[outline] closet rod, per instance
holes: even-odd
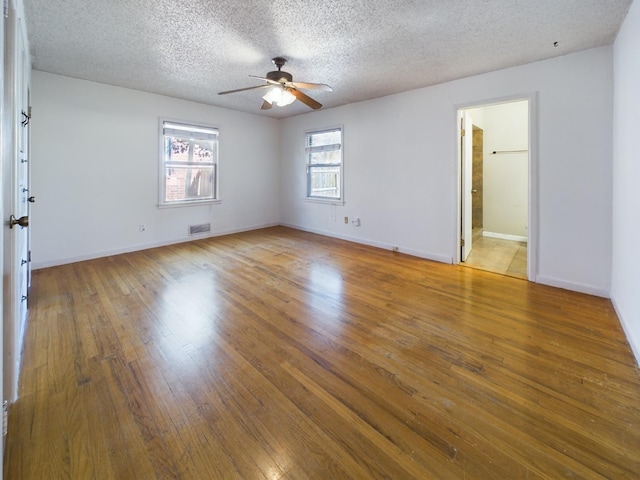
[[[523,150],[510,150],[496,151],[492,151],[491,154],[496,154],[515,153],[521,153],[528,152],[527,148]]]

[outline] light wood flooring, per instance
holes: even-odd
[[[515,276],[521,278],[527,278],[527,243],[518,241],[507,240],[482,236],[482,229],[474,229],[473,237],[472,250],[463,265],[505,275]]]
[[[610,301],[464,267],[444,264],[279,227],[34,271],[19,398],[11,408],[4,466],[4,479],[201,479],[500,479],[638,479],[640,475],[640,375]]]

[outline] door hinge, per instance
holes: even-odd
[[[3,414],[2,435],[5,436],[7,435],[8,427],[8,401],[4,399],[3,404]]]
[[[25,127],[29,124],[31,118],[30,109],[29,107],[29,112],[27,113],[24,111],[21,112],[21,113],[23,117],[23,121],[22,119],[21,124],[24,128]]]
[[[9,0],[4,0],[3,5],[3,13],[5,18],[8,18],[9,14]]]
[[[461,131],[461,137],[464,137],[465,135],[465,131],[463,128]]]
[[[462,238],[460,240],[460,246],[463,247],[465,246],[465,240],[466,239]]]

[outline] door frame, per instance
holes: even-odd
[[[455,167],[453,176],[455,197],[454,202],[455,208],[454,215],[455,219],[452,246],[452,258],[454,264],[459,264],[461,260],[461,199],[462,193],[461,188],[462,172],[460,150],[460,112],[467,109],[476,108],[525,100],[528,102],[528,220],[527,271],[527,279],[532,282],[536,282],[538,273],[539,214],[539,195],[538,180],[539,176],[538,143],[538,92],[528,92],[530,93],[519,94],[496,98],[492,98],[454,105],[455,130],[456,152],[454,163]]]
[[[471,175],[473,156],[473,119],[467,110],[461,109],[458,112],[460,126],[458,155],[460,164],[460,261],[465,262],[472,248],[473,237],[472,232],[472,173]]]
[[[7,206],[4,204],[2,188],[5,182],[6,173],[4,168],[7,163],[5,160],[5,156],[7,133],[7,118],[8,114],[5,99],[5,57],[6,53],[5,42],[5,34],[7,22],[7,18],[3,15],[0,21],[0,126],[0,216],[4,217]],[[0,381],[0,400],[4,411],[4,324],[3,320],[0,324],[0,332],[2,332],[2,342],[0,342],[0,372],[2,372],[2,381]],[[5,230],[4,225],[0,232],[0,275],[0,291],[4,292],[4,254]],[[3,434],[1,445],[0,459],[4,460],[4,456],[5,436]],[[0,312],[4,312],[3,293],[0,296]],[[3,474],[0,471],[0,480]]]

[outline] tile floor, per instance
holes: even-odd
[[[467,266],[502,274],[523,278],[527,278],[527,243],[523,242],[499,239],[488,237],[483,237],[480,230],[474,231],[472,249],[466,261],[460,264]]]

